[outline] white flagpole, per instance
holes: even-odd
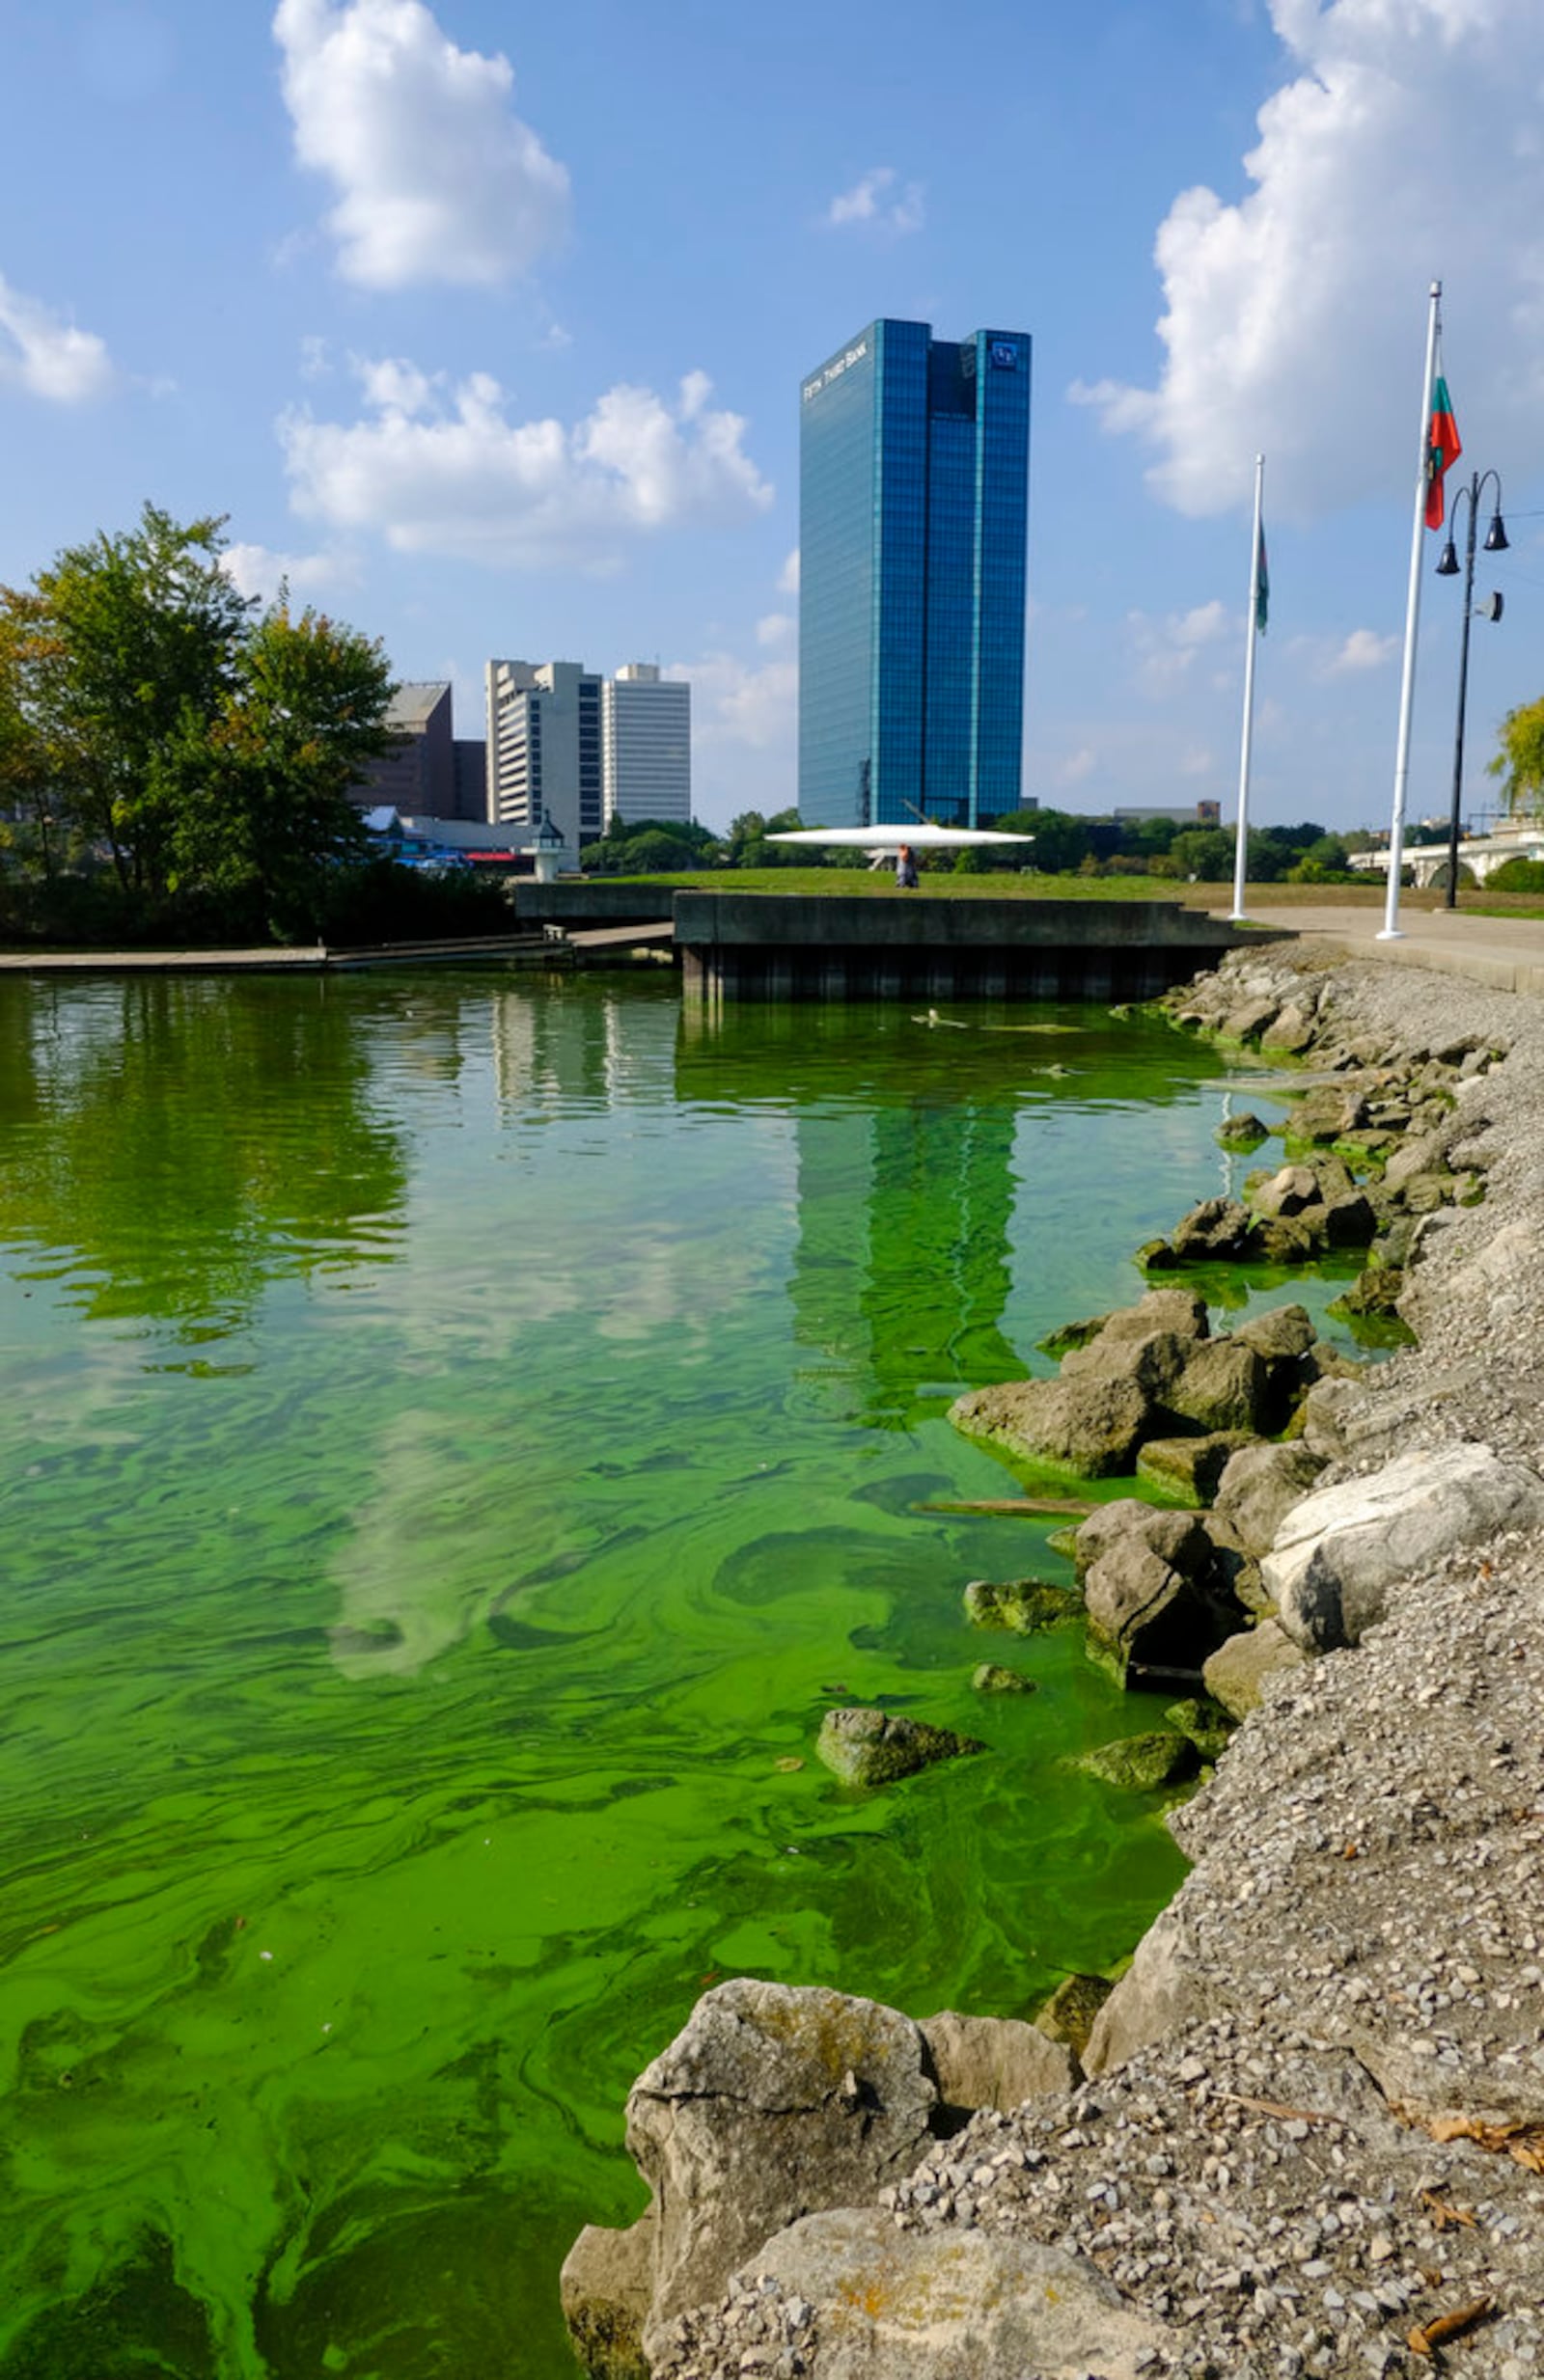
[[[1377,939],[1402,939],[1398,915],[1419,619],[1425,506],[1428,494],[1431,409],[1440,329],[1441,282],[1431,283],[1412,538],[1399,718],[1387,882],[1385,923]]]
[[[1257,611],[1258,607],[1264,457],[1257,453],[1254,468],[1254,520],[1251,555],[1241,750],[1231,921],[1240,922],[1245,918],[1245,890],[1247,857],[1247,816],[1251,762]]]

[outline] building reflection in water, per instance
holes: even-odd
[[[797,1233],[789,1289],[799,1342],[813,1354],[828,1393],[851,1418],[900,1428],[915,1418],[919,1398],[957,1393],[962,1385],[1018,1375],[1024,1365],[1001,1327],[1012,1279],[1011,1229],[1018,1189],[1014,1165],[1021,1095],[975,1035],[968,1050],[947,1033],[920,1035],[860,1010],[758,1008],[742,1016],[683,1013],[676,1085],[682,1099],[771,1104],[788,1113],[796,1149]]]

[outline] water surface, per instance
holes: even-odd
[[[1212,1136],[1227,1083],[1219,1055],[1158,1026],[1085,1009],[964,1010],[960,1031],[884,1009],[746,1010],[720,1026],[680,1013],[668,981],[426,976],[310,980],[0,982],[0,2376],[174,2374],[192,2380],[549,2380],[571,2370],[556,2311],[556,2266],[583,2220],[628,2220],[643,2195],[619,2144],[625,2088],[712,1980],[740,1971],[871,1993],[908,2008],[1028,2013],[1063,1972],[1124,1956],[1181,1871],[1153,1809],[1068,1773],[1068,1753],[1153,1721],[1152,1702],[1117,1696],[1065,1630],[1025,1644],[968,1631],[959,1596],[972,1575],[1067,1574],[1036,1524],[925,1512],[932,1501],[1012,1493],[1012,1474],[941,1418],[959,1390],[1021,1371],[1052,1326],[1140,1293],[1129,1251],[1226,1178]],[[878,1701],[987,1737],[990,1755],[871,1797],[841,1790],[809,1757],[830,1701]],[[984,1707],[967,1682],[984,1655],[1018,1661],[1039,1691]]]

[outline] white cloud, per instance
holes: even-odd
[[[1326,675],[1358,674],[1383,667],[1392,660],[1400,649],[1400,640],[1395,634],[1380,635],[1368,628],[1359,628],[1351,632],[1323,669]]]
[[[1466,444],[1495,438],[1517,471],[1544,463],[1544,155],[1536,125],[1544,69],[1544,12],[1527,0],[1270,0],[1272,21],[1291,59],[1292,74],[1258,112],[1259,142],[1243,162],[1253,188],[1234,205],[1202,186],[1179,194],[1156,237],[1166,308],[1157,329],[1167,355],[1155,389],[1106,382],[1071,392],[1099,408],[1110,430],[1136,432],[1158,452],[1148,479],[1161,499],[1192,516],[1223,511],[1247,498],[1254,451],[1268,455],[1267,506],[1303,516],[1373,494],[1409,495],[1415,486],[1425,292],[1433,275],[1448,281],[1448,374]]]
[[[116,376],[104,342],[95,334],[77,330],[38,300],[26,296],[0,277],[0,383],[12,383],[45,400],[68,404],[80,403],[106,394]]]
[[[569,177],[510,107],[514,77],[507,58],[457,49],[420,0],[279,0],[272,30],[284,55],[282,82],[300,163],[330,178],[340,196],[327,220],[344,278],[378,289],[422,283],[494,285],[525,271],[564,234],[567,220]]]
[[[1172,614],[1159,619],[1138,611],[1128,615],[1128,624],[1137,656],[1139,681],[1148,693],[1166,694],[1189,673],[1199,654],[1225,633],[1229,617],[1227,606],[1218,598],[1181,614]]]
[[[800,590],[800,562],[801,549],[796,547],[788,555],[777,581],[778,591],[792,596],[797,596]]]
[[[757,642],[764,647],[785,645],[792,642],[796,634],[797,622],[793,616],[785,613],[773,613],[763,616],[757,623]]]
[[[358,585],[362,573],[356,557],[330,551],[296,556],[273,550],[259,543],[233,541],[223,553],[222,566],[241,594],[268,603],[274,600],[283,582],[301,600],[333,588]]]
[[[1084,745],[1059,764],[1055,772],[1057,782],[1066,786],[1072,786],[1087,780],[1094,772],[1097,756],[1091,748]]]
[[[675,665],[666,670],[666,676],[690,679],[693,690],[694,741],[708,747],[733,745],[762,752],[786,748],[791,763],[796,720],[798,670],[793,660],[773,660],[758,666],[724,652],[714,652],[690,665]]]
[[[731,524],[768,508],[774,493],[743,448],[744,418],[710,405],[711,384],[702,372],[687,374],[673,404],[649,389],[619,383],[571,428],[553,418],[511,423],[500,384],[482,372],[455,385],[403,360],[356,362],[368,414],[352,424],[318,422],[302,409],[282,416],[278,428],[296,511],[345,532],[375,531],[399,551],[443,555],[497,567],[553,565],[614,569],[631,538],[676,526]]]
[[[825,220],[829,227],[867,226],[899,234],[920,230],[924,219],[924,186],[914,180],[901,184],[896,170],[886,165],[867,172],[851,189],[832,199]]]

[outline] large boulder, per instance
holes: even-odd
[[[987,2107],[1006,2114],[1032,2097],[1072,2090],[1081,2075],[1076,2058],[1064,2043],[1054,2040],[1035,2026],[1020,2020],[968,2016],[948,2011],[922,2021],[921,2028],[930,2053],[941,2098],[947,2109],[977,2111]]]
[[[1265,1309],[1245,1319],[1230,1334],[1233,1340],[1253,1349],[1268,1365],[1299,1361],[1314,1344],[1315,1333],[1312,1320],[1306,1308],[1297,1302]]]
[[[1138,1507],[1143,1518],[1103,1535],[1103,1547],[1084,1573],[1084,1587],[1090,1640],[1123,1678],[1134,1670],[1154,1673],[1163,1681],[1199,1677],[1202,1660],[1237,1622],[1222,1617],[1210,1581],[1213,1547],[1198,1515]]]
[[[1261,1573],[1288,1635],[1304,1650],[1318,1653],[1355,1644],[1386,1612],[1401,1582],[1419,1574],[1460,1546],[1484,1544],[1500,1529],[1544,1524],[1544,1480],[1528,1466],[1504,1460],[1484,1444],[1459,1444],[1411,1451],[1375,1473],[1310,1493],[1285,1516]]]
[[[901,1715],[860,1706],[827,1711],[815,1744],[816,1757],[843,1782],[863,1787],[881,1787],[942,1762],[985,1749],[981,1741]]]
[[[1324,1460],[1300,1441],[1282,1443],[1255,1440],[1233,1454],[1222,1475],[1213,1506],[1213,1518],[1227,1524],[1246,1550],[1259,1558],[1271,1549],[1279,1527],[1289,1510],[1311,1492],[1325,1466]]]
[[[1056,1463],[1090,1479],[1129,1471],[1139,1443],[1151,1430],[1153,1409],[1150,1399],[1131,1377],[1100,1370],[1080,1376],[1006,1383],[966,1393],[951,1408],[949,1419],[964,1433],[1001,1442],[1015,1453]]]
[[[1247,1209],[1236,1201],[1218,1196],[1200,1202],[1182,1217],[1169,1238],[1173,1256],[1182,1263],[1239,1260],[1250,1251],[1252,1220]]]
[[[731,2303],[681,2326],[691,2341],[660,2340],[676,2349],[670,2367],[769,2373],[798,2369],[813,2380],[1136,2380],[1178,2341],[1164,2326],[1136,2312],[1088,2258],[1031,2241],[959,2229],[898,2231],[890,2214],[878,2208],[850,2207],[810,2216],[773,2238],[739,2277]]]
[[[1267,1406],[1269,1380],[1266,1364],[1251,1346],[1235,1338],[1225,1337],[1195,1346],[1167,1400],[1171,1411],[1197,1424],[1201,1433],[1258,1431]]]
[[[1280,1672],[1303,1666],[1306,1656],[1275,1619],[1265,1618],[1253,1628],[1227,1638],[1203,1663],[1202,1678],[1206,1692],[1234,1721],[1241,1721],[1261,1703],[1266,1680]]]
[[[1137,1478],[1198,1506],[1209,1503],[1232,1455],[1254,1440],[1243,1431],[1216,1431],[1203,1436],[1148,1439],[1137,1453]]]
[[[1284,1165],[1255,1188],[1251,1194],[1251,1204],[1256,1214],[1271,1218],[1296,1216],[1322,1203],[1323,1195],[1318,1178],[1313,1168],[1304,1162]]]
[[[791,2222],[819,2209],[871,2202],[880,2188],[907,2174],[924,2151],[939,2100],[924,2038],[913,2020],[876,2003],[820,1988],[795,1988],[741,1978],[719,1985],[699,2001],[684,2030],[637,2080],[627,2102],[627,2147],[655,2196],[650,2329],[679,2311],[719,2298],[734,2268]]]

